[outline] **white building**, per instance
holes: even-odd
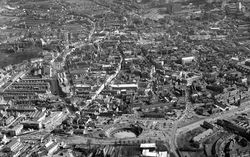
[[[192,62],[195,61],[195,56],[192,56],[188,57],[183,57],[182,60],[182,64],[187,64]]]
[[[145,157],[170,157],[170,154],[166,151],[156,151],[157,148],[156,143],[142,143],[140,146],[140,147],[142,150],[142,156]]]
[[[136,89],[134,90],[138,89],[138,84],[113,84],[109,86],[113,89],[119,90],[126,89]]]
[[[17,125],[10,130],[10,132],[11,136],[15,136],[20,134],[23,128],[23,126],[24,125],[21,124]]]

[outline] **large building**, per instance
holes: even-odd
[[[231,121],[233,122],[226,120],[218,120],[217,123],[218,124],[231,131],[235,132],[235,133],[247,138],[249,141],[250,137],[250,130],[249,125],[241,122],[235,123],[237,122]]]
[[[17,125],[8,131],[10,135],[11,136],[15,136],[20,134],[23,128],[23,125],[21,124],[19,124]]]
[[[193,138],[192,140],[195,142],[199,142],[203,139],[207,137],[213,133],[213,130],[211,129],[209,129],[201,133],[194,137]]]
[[[157,147],[156,143],[143,143],[140,146],[141,151],[142,149],[142,156],[145,157],[170,157],[170,155],[166,149],[164,150],[157,149],[159,148]]]
[[[27,129],[34,129],[38,130],[42,128],[42,122],[36,121],[24,121],[26,122],[22,122],[24,128]]]
[[[129,90],[129,89],[133,90],[137,90],[138,88],[138,84],[113,84],[109,86],[114,90],[122,90],[126,89]]]

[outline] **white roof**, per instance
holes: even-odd
[[[152,157],[158,157],[158,153],[155,151],[151,152],[147,149],[145,150],[143,150],[142,153],[143,156]]]
[[[138,84],[114,84],[110,85],[111,87],[116,88],[126,88],[133,87],[138,88]]]
[[[218,27],[210,27],[210,29],[214,29],[215,30],[216,29],[217,30],[221,29]]]
[[[132,57],[134,58],[126,58],[123,60],[128,61],[139,59],[136,57]]]
[[[196,58],[193,56],[189,56],[191,57],[183,57],[182,60],[188,60]]]
[[[74,86],[79,87],[91,87],[91,85],[85,84],[77,84]]]
[[[156,144],[154,143],[142,143],[140,146],[140,148],[155,148],[156,146]]]
[[[124,51],[125,54],[129,53],[129,54],[133,52],[130,50]]]

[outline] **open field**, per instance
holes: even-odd
[[[10,54],[0,53],[0,68],[1,68],[8,65],[21,63],[22,61],[27,60],[41,56],[40,55],[41,49],[36,47],[33,47],[29,48],[25,50],[23,51],[25,52],[14,53]]]

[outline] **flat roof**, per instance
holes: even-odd
[[[119,88],[123,88],[134,87],[138,88],[138,84],[114,84],[109,86],[112,86],[110,87]]]
[[[87,87],[91,87],[91,85],[87,84],[76,84],[75,87],[84,87],[82,88]]]
[[[169,102],[171,103],[160,103],[152,105],[140,106],[140,109],[146,109],[151,108],[164,107],[168,107],[174,103]]]
[[[155,148],[156,147],[156,143],[142,143],[140,146],[140,148]]]

